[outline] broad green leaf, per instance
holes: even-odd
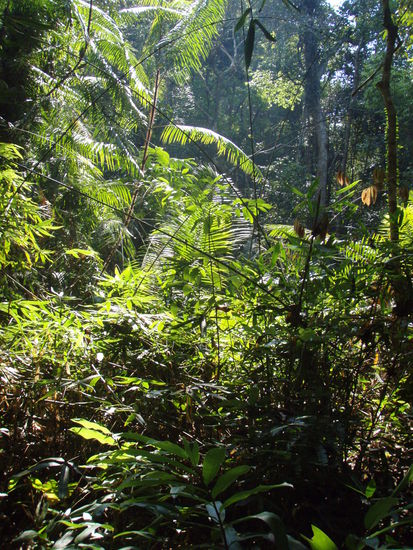
[[[191,462],[194,467],[198,465],[200,453],[199,452],[199,446],[197,442],[195,441],[191,447],[190,443],[185,439],[183,441],[185,451]]]
[[[93,439],[103,444],[107,444],[113,446],[115,445],[115,440],[110,436],[106,435],[102,432],[82,427],[73,427],[69,429],[74,433],[85,439]]]
[[[214,478],[217,474],[222,464],[225,459],[225,448],[221,447],[217,447],[209,450],[204,457],[202,474],[205,485],[209,485]]]
[[[387,497],[381,499],[370,507],[366,514],[364,518],[364,524],[366,529],[370,529],[377,525],[383,518],[387,516],[391,509],[398,503],[398,499],[393,497]]]
[[[147,445],[155,447],[168,453],[170,453],[184,459],[189,458],[185,450],[180,446],[169,441],[161,441],[144,436],[140,434],[129,432],[123,432],[122,437],[126,440],[139,441]]]
[[[283,484],[264,485],[260,485],[252,489],[239,492],[235,494],[229,498],[224,502],[224,507],[226,508],[237,502],[244,500],[249,497],[253,495],[272,490],[272,489],[288,487],[294,487],[288,483],[281,483]]]
[[[104,426],[100,424],[83,419],[72,419],[73,422],[82,426],[85,428],[101,432],[101,433],[109,435],[113,435],[112,434],[109,429]]]
[[[169,441],[155,441],[154,439],[154,443],[149,443],[161,450],[162,450],[175,455],[181,458],[186,459],[187,455],[184,449],[183,449],[179,446]]]
[[[250,467],[245,465],[243,466],[237,466],[226,472],[221,476],[218,479],[213,489],[211,494],[214,499],[220,494],[224,491],[241,476],[249,471]]]
[[[314,525],[311,525],[313,533],[312,540],[302,535],[303,538],[309,543],[312,550],[338,550],[338,548],[334,542],[320,529]]]

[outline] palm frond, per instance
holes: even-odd
[[[268,224],[265,228],[269,230],[269,235],[274,238],[278,238],[297,237],[297,235],[294,229],[293,225],[283,224]],[[306,233],[310,233],[310,231],[306,230]]]
[[[399,239],[401,246],[408,248],[413,246],[413,194],[410,194],[412,198],[405,207],[399,207]],[[378,231],[381,236],[388,239],[390,234],[390,226],[389,217],[387,213],[380,225]]]
[[[138,6],[130,8],[126,8],[119,11],[119,14],[124,17],[125,21],[130,22],[135,22],[135,19],[143,15],[160,12],[180,17],[185,16],[185,11],[159,5],[146,5],[144,6]]]
[[[238,167],[247,174],[251,176],[255,174],[256,181],[261,181],[263,177],[260,171],[247,155],[232,141],[209,129],[198,127],[182,125],[169,125],[164,130],[161,137],[162,141],[169,144],[174,143],[178,143],[184,146],[188,141],[199,143],[206,145],[214,144],[217,148],[217,152],[219,156],[223,156],[234,166]]]
[[[169,52],[181,70],[181,74],[177,73],[176,78],[183,81],[191,70],[199,70],[201,66],[201,61],[207,58],[211,48],[214,38],[217,34],[218,25],[224,17],[226,4],[226,0],[195,0],[189,4],[185,14],[176,24],[164,38],[163,42],[168,42],[172,41]]]

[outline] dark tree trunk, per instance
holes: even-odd
[[[386,112],[387,123],[386,134],[387,179],[388,206],[390,229],[390,239],[394,246],[394,256],[392,262],[392,271],[393,278],[392,282],[395,298],[395,312],[397,316],[402,317],[409,315],[413,306],[413,296],[411,279],[408,273],[403,273],[398,251],[399,234],[397,215],[398,169],[397,146],[397,115],[390,88],[391,70],[399,30],[393,21],[388,0],[382,0],[384,21],[384,27],[387,32],[387,44],[382,73],[382,79],[377,85],[382,95]]]

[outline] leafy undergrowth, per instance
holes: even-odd
[[[46,249],[47,240],[56,228],[35,203],[27,199],[27,182],[23,184],[12,161],[19,152],[12,150],[3,170],[4,201],[11,204],[21,223],[9,227],[1,263],[5,297],[0,307],[1,323],[1,497],[0,508],[2,545],[12,548],[249,548],[314,549],[409,548],[412,522],[409,486],[413,473],[409,458],[412,336],[408,316],[399,314],[392,287],[411,270],[412,252],[408,245],[399,249],[397,273],[394,267],[394,252],[384,237],[360,235],[358,239],[327,237],[325,223],[315,223],[331,212],[318,213],[314,185],[304,199],[303,216],[314,216],[313,230],[273,225],[265,247],[256,256],[245,254],[246,243],[252,241],[250,218],[269,209],[264,202],[234,200],[216,176],[203,171],[203,192],[180,195],[174,204],[175,214],[152,234],[148,253],[142,262],[133,262],[113,276],[100,276],[101,260],[91,249],[65,249],[52,259]],[[60,290],[46,284],[48,275],[68,264],[76,267],[78,283]],[[193,183],[190,164],[182,181]]]

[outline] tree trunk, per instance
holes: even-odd
[[[413,306],[413,299],[412,284],[410,276],[403,273],[398,250],[399,238],[399,232],[397,216],[398,169],[397,146],[397,115],[390,88],[391,69],[398,35],[398,27],[394,24],[390,10],[389,0],[382,0],[384,21],[384,26],[387,32],[387,42],[381,80],[377,85],[383,98],[386,113],[387,123],[386,131],[387,181],[388,206],[390,229],[390,240],[394,246],[392,264],[392,283],[395,299],[394,313],[399,317],[404,317],[409,315]]]
[[[382,0],[384,20],[384,26],[387,31],[387,44],[381,80],[377,85],[382,95],[385,107],[387,120],[386,137],[387,171],[387,180],[388,208],[390,220],[390,238],[392,242],[397,244],[399,240],[399,235],[396,215],[397,207],[397,116],[391,93],[390,86],[391,70],[398,30],[392,19],[389,4],[389,0]]]
[[[309,135],[313,137],[315,142],[316,175],[319,182],[322,206],[326,204],[327,192],[328,147],[326,124],[325,118],[321,104],[321,80],[323,69],[323,64],[320,59],[319,46],[319,39],[317,31],[318,22],[316,17],[320,8],[320,0],[304,0],[303,5],[303,10],[307,18],[303,35],[305,68],[305,83],[304,98],[307,122],[309,126]]]
[[[358,44],[357,49],[355,56],[354,63],[354,74],[352,90],[349,101],[346,119],[344,140],[343,155],[341,165],[341,172],[346,176],[347,169],[348,157],[350,141],[351,130],[351,126],[353,121],[354,109],[354,104],[355,100],[354,93],[357,89],[359,85],[360,76],[361,56],[362,49],[363,45],[361,40]]]

